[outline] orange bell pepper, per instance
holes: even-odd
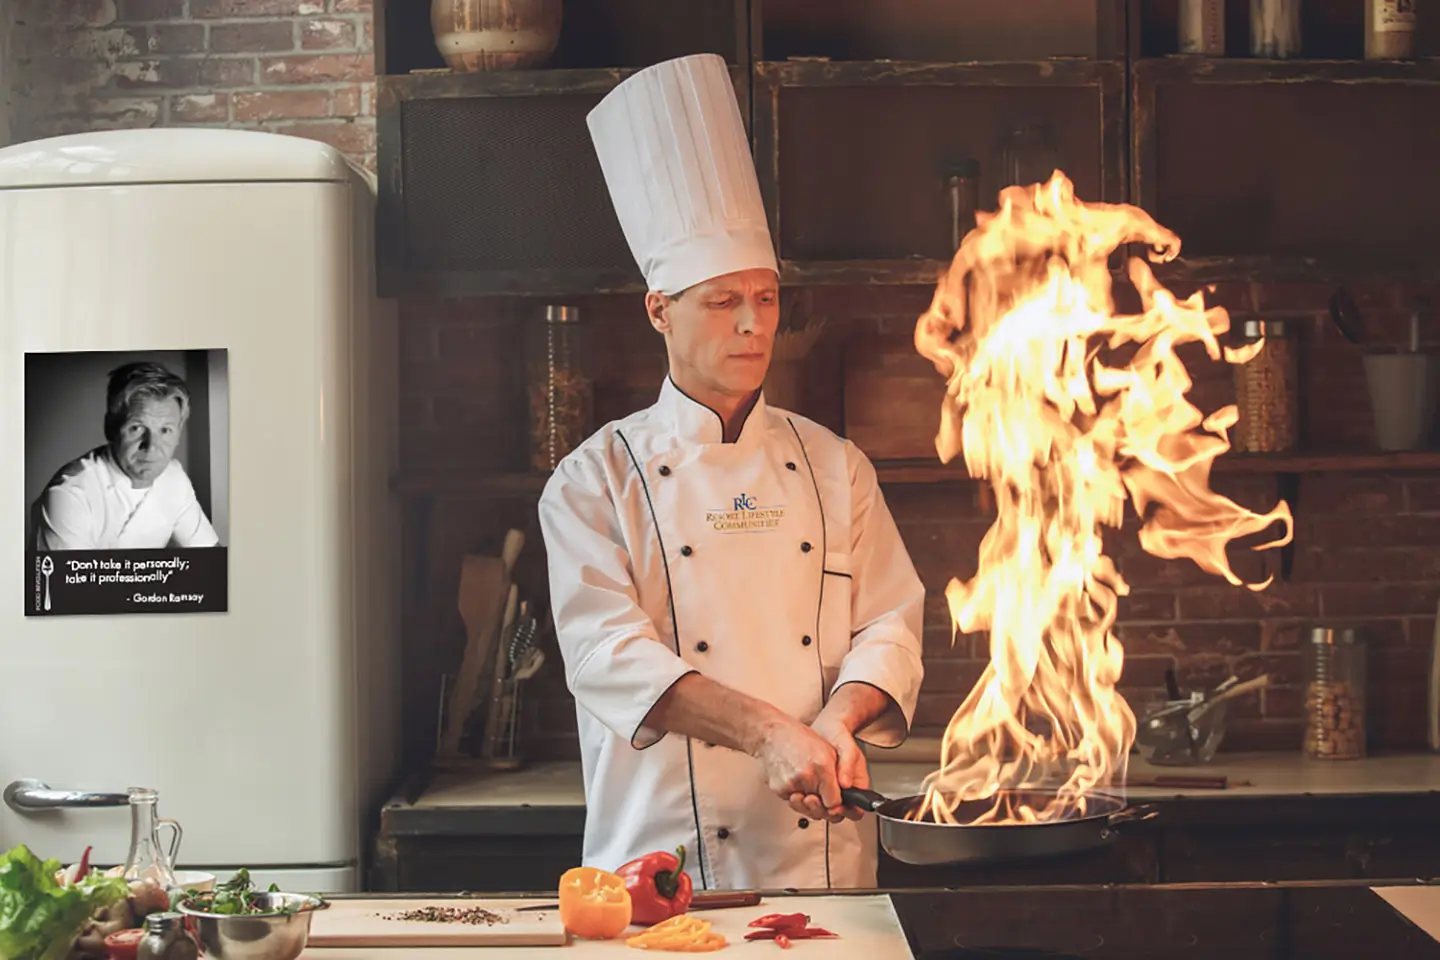
[[[632,901],[624,880],[615,874],[590,867],[577,867],[566,871],[562,876],[559,885],[559,911],[563,925],[576,936],[588,939],[611,939],[617,937],[630,925],[632,916]]]

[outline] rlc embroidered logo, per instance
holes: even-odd
[[[784,504],[769,506],[759,504],[753,496],[742,493],[733,498],[730,508],[711,509],[706,511],[706,521],[715,531],[726,534],[745,533],[762,533],[777,530],[785,514]]]

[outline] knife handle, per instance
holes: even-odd
[[[735,891],[696,891],[692,896],[690,909],[700,910],[709,909],[721,909],[757,905],[762,901],[759,892]]]

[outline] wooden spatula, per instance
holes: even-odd
[[[459,759],[459,747],[477,693],[482,687],[485,671],[491,660],[493,648],[502,625],[502,615],[514,565],[524,543],[524,533],[513,529],[508,532],[500,558],[467,554],[462,563],[459,594],[459,610],[466,626],[467,642],[457,679],[450,692],[444,731],[436,760],[441,764]]]

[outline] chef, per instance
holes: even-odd
[[[864,887],[876,883],[877,843],[874,821],[841,803],[841,787],[869,785],[861,743],[892,748],[906,738],[920,686],[923,589],[879,489],[874,468],[856,446],[802,416],[767,406],[761,393],[778,319],[777,263],[734,89],[722,58],[701,54],[650,66],[619,84],[588,116],[589,129],[620,224],[647,283],[647,318],[665,340],[670,371],[653,406],[603,427],[560,463],[540,498],[539,517],[548,556],[553,614],[569,687],[575,695],[587,808],[583,863],[611,871],[639,854],[685,846],[687,869],[699,889]]]
[[[137,362],[113,370],[108,380],[104,433],[106,442],[65,465],[55,474],[33,506],[36,549],[42,551],[145,549],[218,546],[220,540],[199,502],[191,480],[175,456],[192,408],[187,382],[157,362]]]

